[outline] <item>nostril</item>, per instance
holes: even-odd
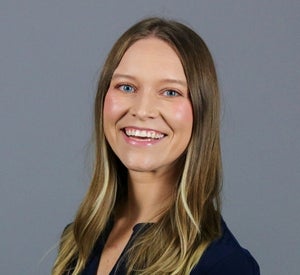
[[[153,118],[157,117],[159,112],[157,110],[154,104],[139,104],[139,105],[135,105],[131,108],[130,113],[132,116],[137,117],[141,119],[146,119]]]

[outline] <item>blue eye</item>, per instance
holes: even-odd
[[[165,92],[164,90],[164,95],[171,97],[175,97],[180,95],[180,93],[174,90],[166,90]]]
[[[122,91],[126,93],[133,93],[135,89],[131,85],[123,84],[121,85],[119,85],[118,88]]]

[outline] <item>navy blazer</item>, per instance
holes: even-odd
[[[225,222],[222,219],[222,234],[220,238],[212,242],[205,251],[199,261],[190,273],[192,275],[259,275],[260,273],[259,267],[256,261],[250,253],[240,245],[228,228]],[[99,263],[100,257],[106,241],[114,223],[110,222],[105,231],[98,240],[81,275],[96,275]],[[110,275],[115,275],[113,274],[121,275],[126,274],[126,252],[134,239],[144,228],[152,224],[137,224],[133,229],[132,235],[122,254],[110,273]],[[74,267],[75,262],[73,262]]]

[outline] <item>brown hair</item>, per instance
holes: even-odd
[[[166,42],[174,49],[181,61],[186,77],[193,110],[193,129],[191,139],[186,152],[182,158],[182,169],[173,203],[164,213],[158,222],[149,228],[135,240],[133,247],[129,252],[127,267],[129,273],[133,271],[142,274],[187,274],[198,261],[207,245],[220,235],[220,200],[219,196],[221,185],[221,160],[219,118],[220,114],[220,103],[216,72],[211,54],[203,40],[190,28],[178,22],[159,18],[148,18],[137,23],[124,33],[117,41],[111,50],[104,65],[99,81],[95,102],[95,164],[93,178],[89,189],[79,208],[74,223],[69,226],[63,234],[57,259],[53,268],[53,275],[63,274],[75,258],[76,266],[73,274],[78,274],[84,267],[88,257],[97,239],[104,229],[117,205],[126,194],[126,188],[122,187],[127,180],[127,171],[106,142],[103,129],[103,104],[113,74],[127,49],[138,40],[153,36]]]

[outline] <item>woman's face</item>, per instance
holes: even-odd
[[[111,82],[105,98],[104,107],[104,132],[108,142],[115,153],[121,161],[130,171],[149,172],[168,171],[187,148],[191,136],[193,120],[192,108],[188,93],[187,82],[181,62],[174,50],[165,42],[153,37],[137,41],[127,50],[113,74]]]

